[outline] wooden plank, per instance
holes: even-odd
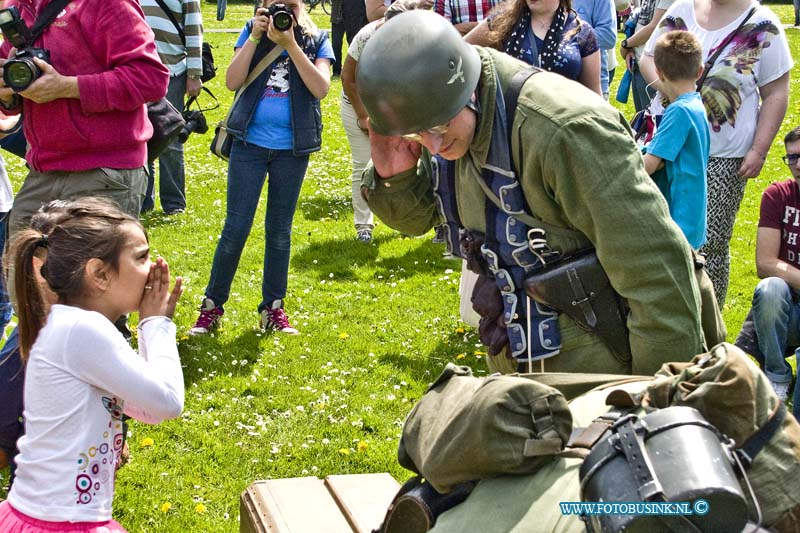
[[[370,474],[332,475],[325,478],[325,484],[330,491],[353,530],[359,533],[369,533],[380,526],[390,504],[400,487],[399,483],[388,473]]]
[[[351,528],[322,480],[315,477],[304,477],[256,481],[242,493],[240,501],[240,533],[305,533],[310,532],[353,533]]]

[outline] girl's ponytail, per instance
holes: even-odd
[[[38,281],[39,277],[35,273],[34,258],[38,249],[42,247],[46,248],[48,243],[48,237],[35,230],[27,229],[19,233],[14,239],[10,256],[13,260],[14,276],[14,284],[17,302],[20,349],[23,364],[27,359],[31,348],[44,324],[46,316],[44,303]]]
[[[42,290],[52,291],[59,303],[70,305],[84,296],[84,273],[86,262],[96,257],[118,270],[120,252],[126,245],[126,224],[133,224],[145,231],[137,219],[125,214],[108,198],[86,197],[68,201],[57,200],[44,205],[30,220],[31,228],[19,232],[13,239],[11,253],[6,256],[6,264],[14,267],[14,286],[18,304],[20,349],[23,361],[27,360],[30,350],[46,320],[47,305],[50,295]],[[33,261],[43,260],[39,273]],[[46,285],[41,287],[40,281],[44,281]]]

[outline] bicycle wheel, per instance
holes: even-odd
[[[306,3],[307,7],[307,11],[310,13],[314,8],[317,4],[319,0],[315,1],[314,0],[310,0]]]
[[[321,3],[323,11],[328,15],[332,14],[331,13],[332,6],[331,5],[331,0],[321,0]]]

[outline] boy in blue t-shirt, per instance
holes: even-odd
[[[696,89],[696,83],[703,71],[701,44],[694,35],[686,31],[671,31],[663,35],[657,40],[654,52],[654,62],[661,85],[661,92],[669,101],[654,137],[646,149],[644,159],[646,171],[652,176],[668,203],[671,216],[683,232],[690,244],[696,250],[706,242],[706,204],[707,200],[706,171],[709,155],[710,134],[704,106],[700,94]],[[665,172],[656,172],[664,167]]]

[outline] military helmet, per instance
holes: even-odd
[[[356,78],[358,93],[369,115],[372,129],[382,135],[399,135],[418,132],[450,121],[469,101],[477,85],[481,69],[481,60],[475,48],[463,41],[462,37],[448,21],[439,15],[428,11],[415,10],[397,15],[380,27],[368,41],[359,59]]]

